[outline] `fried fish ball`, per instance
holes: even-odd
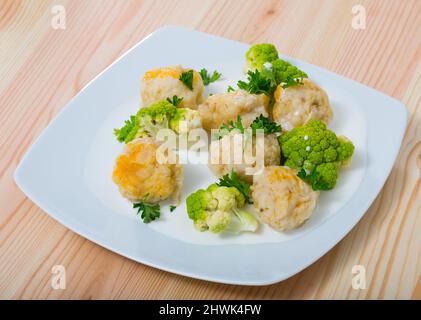
[[[239,89],[238,91],[220,94],[211,95],[203,104],[199,105],[198,110],[202,120],[202,124],[203,128],[209,131],[212,129],[218,129],[222,124],[227,123],[231,120],[234,121],[240,116],[244,127],[249,127],[255,118],[261,115],[268,117],[269,98],[263,94],[255,95]]]
[[[145,73],[141,86],[141,96],[143,105],[150,105],[159,101],[171,98],[175,95],[183,99],[178,107],[188,107],[192,109],[196,109],[198,104],[200,104],[203,100],[203,95],[204,87],[202,79],[199,73],[193,70],[193,76],[192,85],[193,89],[188,88],[179,78],[183,72],[187,72],[193,69],[185,69],[178,65],[179,66],[160,68],[151,70]]]
[[[332,119],[332,110],[330,106],[328,97],[325,91],[308,79],[304,79],[303,85],[294,86],[283,89],[281,85],[278,86],[274,94],[275,102],[273,109],[273,117],[274,121],[281,125],[284,130],[289,131],[298,126],[302,126],[312,119],[319,119],[327,124]]]
[[[264,141],[263,152],[259,153],[260,149],[256,145],[256,139],[255,137],[241,149],[234,147],[234,138],[241,138],[244,134],[232,131],[219,140],[212,140],[210,147],[210,157],[214,151],[220,149],[216,153],[216,157],[209,162],[209,166],[216,176],[220,177],[233,171],[235,171],[241,179],[251,184],[253,181],[253,174],[246,174],[246,168],[254,168],[258,170],[257,166],[264,161],[264,166],[268,166],[279,165],[281,152],[278,140],[275,134],[264,135]],[[230,156],[227,163],[223,163],[223,153],[227,152],[224,147],[229,146]],[[256,161],[256,153],[264,157],[261,161]],[[233,153],[238,152],[242,150],[242,154],[238,156]],[[235,159],[240,159],[242,163],[236,163]],[[249,160],[249,155],[251,156]]]
[[[157,150],[160,144],[153,139],[148,137],[146,138],[139,138],[132,141],[126,145],[122,154],[117,158],[112,177],[114,182],[118,185],[120,193],[126,198],[132,201],[136,201],[147,200],[148,202],[155,203],[170,197],[177,199],[182,182],[182,167],[178,164],[162,164],[157,161]]]
[[[280,230],[287,230],[296,228],[303,224],[311,215],[315,207],[319,195],[319,191],[313,191],[311,187],[297,176],[297,171],[287,167],[275,166],[265,168],[263,174],[254,176],[254,182],[252,188],[252,197],[254,202],[254,206],[263,222],[275,229]]]

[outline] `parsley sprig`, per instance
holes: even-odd
[[[230,84],[227,89],[228,94],[230,92],[234,92],[235,90]]]
[[[167,98],[166,100],[170,103],[177,107],[182,101],[183,99],[183,97],[180,98],[176,95],[175,95],[171,98]]]
[[[281,132],[281,126],[276,123],[268,119],[270,118],[263,116],[261,113],[260,116],[256,118],[251,124],[250,127],[252,130],[252,134],[255,135],[258,129],[264,130],[264,134],[269,134]],[[234,130],[238,131],[238,132],[243,134],[246,131],[242,123],[241,116],[238,115],[235,122],[231,120],[226,124],[221,125],[217,134],[215,138],[219,140],[228,133]]]
[[[193,70],[189,70],[189,71],[184,72],[180,75],[179,79],[185,86],[191,90],[193,90]]]
[[[240,133],[244,133],[245,128],[244,127],[242,123],[241,117],[238,114],[237,119],[235,122],[231,120],[228,123],[228,124],[225,123],[221,125],[217,134],[216,137],[219,140],[228,133],[234,130],[236,130]]]
[[[273,74],[270,72],[263,74],[257,70],[253,71],[247,71],[247,81],[243,81],[241,80],[237,82],[238,88],[249,92],[253,94],[264,94],[268,96],[272,96],[272,95],[276,89],[277,85],[273,78]]]
[[[135,203],[133,204],[133,208],[138,209],[137,214],[140,214],[142,219],[144,223],[149,223],[160,217],[160,205],[158,204],[152,204],[147,202],[146,200],[148,196],[149,195],[145,195],[144,199],[140,202]]]
[[[204,68],[203,67],[200,71],[200,75],[203,81],[203,84],[206,86],[215,81],[219,80],[222,75],[222,74],[216,71],[216,70],[211,74]]]
[[[252,203],[250,199],[250,185],[239,178],[237,173],[233,171],[232,170],[230,174],[226,174],[221,178],[219,178],[219,182],[215,184],[219,186],[234,187],[238,189],[243,195],[245,197],[245,201],[248,203]]]
[[[329,186],[325,183],[320,181],[319,173],[315,170],[314,169],[311,173],[307,173],[305,169],[301,168],[297,174],[297,176],[311,185],[313,190],[329,190]]]
[[[124,126],[119,129],[114,129],[114,134],[119,142],[126,142],[126,143],[132,140],[136,134],[139,126],[136,116],[132,115],[129,120],[125,120]]]
[[[255,130],[260,129],[264,130],[264,134],[269,134],[281,132],[281,126],[274,122],[270,121],[268,117],[264,117],[262,114],[254,120],[251,125],[252,131],[253,129],[253,135],[257,131]]]

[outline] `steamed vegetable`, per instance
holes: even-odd
[[[296,85],[302,84],[304,78],[308,77],[306,73],[302,71],[288,62],[279,58],[276,48],[270,44],[258,44],[251,47],[246,54],[246,59],[247,81],[239,81],[237,85],[239,88],[256,94],[261,93],[271,96],[278,85],[282,85],[283,88],[285,88]]]
[[[335,133],[327,129],[326,124],[319,120],[313,119],[303,126],[295,128],[281,136],[280,140],[282,147],[282,155],[285,161],[285,165],[299,170],[298,176],[311,184],[313,190],[329,190],[335,187],[338,176],[338,172],[340,167],[346,164],[351,160],[354,150],[354,146],[352,142],[343,137],[337,137]]]
[[[212,184],[206,189],[200,189],[188,196],[186,200],[187,212],[190,219],[193,220],[194,226],[200,231],[204,231],[208,230],[214,233],[226,232],[237,233],[248,231],[255,232],[258,227],[258,222],[254,216],[243,208],[245,205],[246,199],[243,193],[235,186],[227,186]]]
[[[143,137],[155,137],[160,129],[170,129],[180,134],[183,128],[180,125],[181,121],[185,121],[187,132],[194,128],[200,127],[200,117],[197,111],[186,108],[178,108],[167,100],[162,100],[147,107],[141,108],[135,116],[131,116],[130,119],[125,121],[125,125],[121,128],[114,131],[118,141],[127,143],[136,138]],[[179,100],[173,98],[174,103]]]
[[[261,44],[257,44],[250,47],[246,54],[246,66],[248,70],[253,70],[257,69],[261,70],[265,63],[270,63],[278,59],[278,52],[275,46],[271,44],[263,43]]]

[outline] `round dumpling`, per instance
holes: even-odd
[[[183,99],[179,106],[182,107],[188,107],[194,109],[203,101],[203,95],[204,87],[202,79],[199,73],[193,70],[192,89],[188,88],[180,79],[181,73],[189,71],[193,69],[184,69],[180,66],[176,66],[174,67],[170,67],[154,69],[146,72],[143,78],[141,86],[141,96],[143,105],[147,106],[162,100],[173,97],[175,95]]]
[[[287,230],[295,228],[303,224],[311,215],[316,205],[317,200],[319,196],[319,192],[313,191],[311,187],[297,176],[297,171],[287,167],[275,166],[265,168],[262,174],[254,176],[254,180],[252,188],[252,197],[254,202],[254,206],[263,222],[275,229],[280,230]]]
[[[249,127],[255,118],[261,115],[268,117],[269,98],[263,94],[255,95],[239,89],[238,91],[220,94],[211,95],[203,104],[199,105],[198,110],[202,120],[202,124],[203,128],[209,131],[212,129],[218,129],[221,125],[230,121],[236,121],[238,116],[241,116],[244,127]]]
[[[230,171],[235,171],[241,179],[250,183],[250,185],[253,181],[253,175],[249,173],[246,175],[246,168],[256,168],[256,138],[249,140],[252,143],[246,143],[244,148],[242,148],[242,154],[236,157],[235,152],[238,152],[239,148],[234,148],[234,140],[237,136],[240,139],[243,134],[232,131],[219,140],[212,140],[210,147],[210,157],[209,166],[216,176],[221,177],[226,174],[232,173]],[[264,166],[270,166],[279,165],[281,152],[278,140],[275,134],[270,134],[264,136],[264,151],[260,154],[264,156]],[[225,146],[230,146],[230,156],[227,163],[223,163],[223,154],[227,152]],[[215,155],[214,159],[212,159],[212,154],[214,150],[218,150]],[[233,161],[240,158],[241,162]],[[257,161],[257,165],[259,165],[259,161]],[[248,159],[249,155],[252,158]]]
[[[284,90],[280,84],[274,93],[275,103],[273,109],[273,120],[279,124],[280,124],[283,130],[289,131],[298,126],[302,126],[312,119],[319,119],[327,124],[332,117],[332,112],[326,92],[308,79],[304,79],[303,85],[292,86],[285,89]]]
[[[160,144],[151,138],[139,138],[132,141],[126,145],[122,154],[117,158],[112,177],[114,182],[118,185],[120,193],[126,198],[132,201],[138,201],[145,200],[149,202],[154,203],[172,196],[177,199],[182,182],[182,167],[178,164],[162,164],[157,161],[157,150]]]

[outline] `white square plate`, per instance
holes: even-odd
[[[335,116],[329,127],[338,133],[348,136],[356,145],[353,163],[350,169],[341,172],[338,184],[334,190],[323,193],[317,208],[308,222],[297,230],[284,233],[277,232],[264,225],[257,234],[244,234],[232,237],[196,232],[185,211],[184,200],[186,195],[217,180],[205,165],[186,165],[182,204],[171,214],[166,203],[162,207],[161,219],[147,225],[142,223],[129,202],[121,197],[111,179],[112,168],[116,157],[123,148],[113,136],[113,128],[117,127],[139,108],[139,90],[140,78],[148,69],[179,64],[197,69],[205,68],[222,72],[224,79],[209,86],[208,92],[225,92],[228,85],[235,85],[237,80],[244,77],[242,69],[248,45],[214,36],[178,27],[165,27],[153,33],[130,50],[88,84],[63,110],[36,141],[25,156],[15,173],[16,182],[29,198],[55,219],[75,232],[100,245],[136,261],[164,270],[196,278],[231,284],[256,285],[270,284],[288,278],[314,262],[340,241],[360,219],[381,189],[397,156],[406,126],[407,109],[398,101],[365,86],[313,65],[284,57],[308,73],[309,77],[328,92]]]

